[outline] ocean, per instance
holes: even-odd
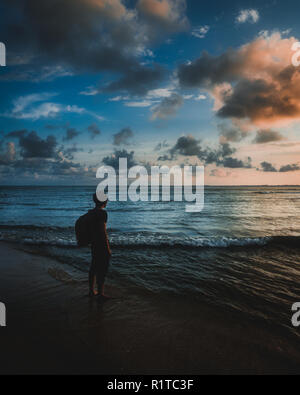
[[[113,253],[108,281],[116,286],[126,288],[132,292],[146,292],[158,295],[179,297],[187,303],[206,303],[220,309],[233,311],[243,317],[265,322],[298,337],[300,330],[291,326],[291,306],[300,299],[300,187],[205,187],[205,209],[198,213],[186,213],[185,202],[110,202],[107,207],[109,236]],[[60,271],[76,278],[86,278],[90,262],[90,250],[76,248],[74,225],[77,218],[93,207],[92,195],[95,191],[94,187],[61,187],[0,187],[0,239],[17,244],[22,249],[38,254],[49,256],[57,260]]]

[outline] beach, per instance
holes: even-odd
[[[0,328],[1,356],[0,374],[155,374],[299,374],[300,357],[297,339],[292,336],[282,336],[282,332],[267,325],[240,318],[237,314],[226,312],[203,303],[188,303],[180,297],[162,298],[149,292],[130,292],[126,286],[117,288],[108,281],[107,292],[115,298],[103,304],[87,297],[87,282],[84,276],[76,279],[60,269],[60,264],[52,259],[21,251],[18,246],[1,242],[0,247],[1,263],[0,300],[6,304],[7,312],[7,327]]]

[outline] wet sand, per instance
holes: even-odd
[[[188,304],[182,299],[174,298],[165,298],[145,292],[137,294],[125,289],[117,289],[108,285],[107,292],[116,298],[104,304],[90,300],[87,296],[87,284],[84,277],[76,278],[67,274],[62,265],[53,260],[17,250],[16,246],[0,243],[0,301],[6,303],[7,313],[7,327],[0,328],[0,347],[1,351],[0,374],[185,374],[300,374],[300,354],[297,339],[277,332],[271,327],[250,321],[227,312],[216,311],[212,306]]]

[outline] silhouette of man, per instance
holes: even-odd
[[[89,274],[89,286],[90,290],[89,293],[90,297],[99,296],[106,297],[104,293],[104,286],[106,275],[108,270],[111,253],[106,227],[107,219],[107,212],[104,210],[107,205],[108,201],[99,201],[96,194],[94,194],[93,199],[96,205],[93,211],[92,232],[92,243],[91,247],[92,257],[92,261]],[[97,284],[97,292],[95,288]]]

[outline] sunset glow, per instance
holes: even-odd
[[[17,29],[10,29],[18,10],[12,5],[1,6],[10,10],[11,17],[1,23],[0,40],[7,46],[7,66],[0,68],[1,97],[0,102],[1,133],[0,140],[0,180],[2,184],[95,184],[96,169],[103,164],[110,163],[121,155],[131,159],[132,164],[148,165],[204,165],[207,185],[300,185],[300,68],[297,64],[300,35],[297,18],[290,14],[288,19],[285,15],[294,5],[280,2],[270,7],[241,5],[223,8],[223,2],[214,2],[214,7],[187,0],[88,0],[60,1],[59,14],[51,13],[51,1],[37,2],[30,0],[21,9]]]

